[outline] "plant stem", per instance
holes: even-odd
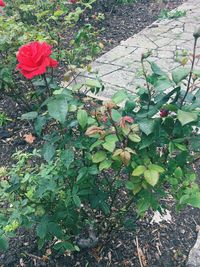
[[[196,53],[197,39],[199,38],[195,38],[194,42],[193,53],[192,63],[190,72],[188,82],[186,91],[184,96],[181,102],[180,108],[182,108],[183,104],[185,100],[185,98],[186,98],[190,88],[190,85],[192,77],[194,66],[195,61]]]
[[[143,75],[144,75],[147,87],[149,99],[148,104],[148,110],[149,112],[149,108],[151,100],[151,91],[148,80],[147,73],[145,68],[143,59],[141,60]]]
[[[49,96],[51,96],[51,91],[48,84],[46,76],[46,74],[44,74],[42,75],[45,82],[45,85]]]
[[[115,130],[116,134],[117,137],[120,142],[122,141],[121,137],[120,136],[116,125],[112,118],[111,111],[112,110],[108,110],[108,114],[110,119],[110,121]]]

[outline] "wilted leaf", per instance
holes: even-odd
[[[27,143],[31,144],[35,141],[36,137],[34,136],[30,133],[31,134],[26,134],[24,135],[24,139]]]
[[[130,152],[129,152],[125,150],[126,151],[123,151],[121,152],[120,157],[122,161],[124,164],[124,165],[128,165],[130,161],[131,157],[131,156]]]
[[[101,135],[105,133],[102,129],[103,128],[101,128],[97,126],[92,126],[90,127],[89,127],[85,133],[85,135],[90,136],[97,134],[100,134]]]
[[[156,185],[159,179],[159,173],[157,171],[153,170],[146,170],[144,173],[145,180],[151,185],[154,186]]]

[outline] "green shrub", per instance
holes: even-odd
[[[7,209],[2,208],[1,221],[1,248],[7,248],[6,238],[13,236],[13,232],[20,226],[34,228],[38,237],[39,247],[45,246],[46,242],[51,241],[53,248],[63,253],[67,250],[75,250],[96,245],[99,239],[111,233],[112,229],[128,224],[124,218],[132,206],[139,216],[143,216],[149,208],[159,210],[162,205],[161,200],[169,195],[174,197],[177,203],[177,209],[190,205],[200,208],[200,194],[192,164],[199,156],[199,136],[196,131],[199,126],[199,89],[195,85],[200,78],[199,71],[194,69],[196,46],[199,35],[197,31],[194,35],[195,41],[191,69],[181,67],[173,71],[171,78],[153,62],[148,59],[150,53],[143,54],[141,61],[144,76],[146,80],[146,87],[138,88],[137,93],[133,95],[125,91],[120,91],[113,96],[112,100],[96,107],[84,101],[84,97],[80,90],[82,85],[71,88],[57,88],[43,104],[41,109],[37,112],[31,112],[23,115],[22,119],[34,121],[35,133],[43,144],[41,149],[32,153],[18,152],[14,155],[16,163],[8,173],[9,179],[1,180],[1,198],[2,206],[6,205]],[[92,90],[102,90],[99,82],[94,80]],[[80,239],[81,233],[88,231],[88,238]],[[124,191],[128,192],[121,203],[119,199]],[[146,72],[146,64],[150,64],[151,72]],[[123,108],[118,106],[125,102]]]

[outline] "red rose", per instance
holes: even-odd
[[[57,61],[49,57],[52,53],[51,46],[46,43],[47,42],[41,42],[35,41],[30,43],[29,43],[20,47],[18,52],[17,55],[17,59],[19,63],[17,64],[16,69],[20,70],[20,71],[27,79],[31,79],[37,76],[45,73],[47,69],[47,67],[53,67],[51,68],[57,67],[58,63]]]
[[[0,7],[5,7],[6,5],[4,1],[2,0],[0,0]]]

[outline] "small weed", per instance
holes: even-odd
[[[171,11],[167,9],[163,9],[163,11],[162,9],[158,17],[160,19],[173,19],[182,17],[186,16],[186,11],[182,11],[178,10]]]
[[[0,112],[0,127],[1,127],[7,123],[9,121],[11,121],[11,119],[7,117],[7,116],[4,112]]]

